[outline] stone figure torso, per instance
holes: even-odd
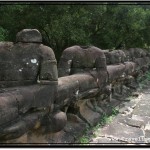
[[[0,71],[0,86],[1,88],[6,87],[18,86],[23,85],[29,85],[37,83],[38,80],[45,81],[57,81],[58,76],[57,73],[57,65],[56,61],[55,56],[51,48],[48,47],[41,44],[41,35],[35,30],[24,30],[20,32],[19,32],[17,36],[17,43],[14,44],[10,42],[0,43],[0,66],[1,64]]]
[[[70,75],[75,73],[84,72],[95,70],[99,68],[105,68],[106,70],[106,59],[104,54],[100,49],[93,46],[89,47],[73,46],[64,50],[64,51],[61,58],[58,66],[59,70],[59,75],[61,76]]]

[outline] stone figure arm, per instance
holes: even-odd
[[[72,51],[66,49],[66,51],[65,49],[62,55],[58,64],[58,73],[59,77],[67,76],[70,75],[71,71],[71,69],[73,61],[73,55]]]
[[[100,54],[102,55],[99,55],[95,61],[95,66],[97,74],[97,79],[96,80],[99,87],[100,88],[104,87],[106,84],[108,77],[106,65],[106,58],[104,54]]]
[[[41,52],[41,57],[39,77],[39,82],[42,84],[48,84],[53,82],[51,81],[58,81],[58,75],[57,66],[57,62],[55,56],[55,55],[52,49],[46,46],[42,45],[40,46]]]
[[[96,71],[99,71],[106,70],[106,57],[104,56],[99,56],[95,61],[95,65]]]

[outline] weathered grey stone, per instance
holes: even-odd
[[[75,101],[79,99],[83,99],[87,97],[90,97],[93,92],[93,96],[94,96],[98,93],[97,91],[99,90],[96,90],[92,92],[92,89],[98,89],[98,86],[94,79],[90,74],[86,73],[81,73],[83,74],[77,74],[64,77],[59,78],[58,81],[58,95],[55,103],[61,106],[68,104],[72,101]]]
[[[41,43],[42,41],[42,37],[40,32],[36,29],[23,29],[23,30],[17,33],[16,37],[16,41],[18,42],[22,42],[35,43],[33,42],[37,43]]]
[[[32,146],[33,144],[33,146],[37,144],[40,145],[48,146],[49,144],[48,137],[47,139],[47,134],[39,134],[35,132],[28,131],[27,138],[27,142],[25,146],[27,145]]]
[[[64,50],[62,56],[61,55],[60,61],[58,65],[58,69],[64,69],[68,67],[68,69],[70,69],[67,75],[73,74],[75,73],[82,72],[90,70],[93,70],[93,68],[98,68],[96,69],[102,68],[106,69],[106,59],[104,54],[102,50],[96,47],[92,46],[84,48],[80,46],[73,46]],[[60,76],[64,76],[63,74],[61,75],[60,73]],[[68,70],[63,70],[66,71]]]
[[[101,114],[104,114],[105,113],[105,109],[104,111],[100,106],[99,104],[98,106],[99,101],[98,103],[96,98],[92,98],[88,100],[86,104],[89,108],[95,112],[97,112]]]
[[[104,53],[106,57],[106,64],[109,65],[111,64],[111,52],[110,54],[109,50],[103,50]]]
[[[130,119],[130,116],[125,116],[120,113],[119,113],[114,117],[113,122],[114,123],[120,123],[124,124],[129,117]]]
[[[139,48],[129,48],[128,50],[130,54],[130,55],[132,58],[133,61],[135,59],[133,58],[138,58],[146,56],[146,55],[143,49]]]
[[[105,84],[107,79],[106,64],[106,58],[102,50],[96,47],[92,46],[87,47],[77,46],[73,46],[64,50],[58,65],[59,77],[65,76],[73,74],[82,73],[90,73],[95,80],[98,84],[100,86]],[[93,74],[92,71],[95,70],[97,71],[97,74]]]
[[[119,109],[119,113],[124,114],[126,110],[127,111],[128,110],[127,107],[124,107]]]
[[[126,75],[132,75],[136,68],[135,67],[136,64],[133,62],[126,62],[124,63],[125,65],[125,71]]]
[[[108,65],[107,68],[109,78],[109,82],[111,82],[119,78],[122,78],[120,77],[124,74],[125,70],[125,65],[121,64],[119,65]]]
[[[131,118],[135,120],[144,122],[145,125],[149,123],[150,119],[150,117],[145,116],[141,116],[132,114]]]
[[[97,137],[99,138],[91,139],[93,140],[89,142],[91,143],[102,144],[106,143],[107,144],[120,143],[122,143],[116,140],[110,139],[112,138],[101,137]]]
[[[36,125],[39,121],[40,123],[40,120],[45,113],[46,112],[39,112],[37,113],[32,113],[25,116],[19,119],[19,118],[14,120],[13,122],[6,126],[0,129],[0,141],[14,139],[19,137],[26,133],[27,131],[32,129],[37,127],[36,126]]]
[[[102,111],[103,109],[106,114],[111,114],[112,113],[112,109],[119,105],[121,102],[117,100],[112,98],[110,102],[104,103],[98,103],[98,106],[102,108]]]
[[[150,138],[150,130],[145,130],[145,138]],[[150,140],[149,141],[150,143]]]
[[[1,97],[0,106],[1,109],[0,114],[1,116],[0,121],[3,125],[3,123],[7,123],[10,119],[10,121],[15,118],[13,117],[18,117],[18,115],[26,113],[32,108],[43,108],[50,107],[50,109],[56,95],[56,84],[52,85],[43,85],[35,84],[37,85],[32,85],[25,87],[25,86],[13,88],[8,88],[6,92],[0,93],[0,99]],[[53,85],[53,89],[50,90],[50,89]],[[9,109],[10,111],[7,110]]]
[[[133,91],[132,96],[137,97],[138,97],[140,93],[136,92],[134,92]]]
[[[0,86],[1,88],[26,85],[36,84],[39,77],[39,79],[41,84],[48,84],[48,81],[57,81],[58,78],[57,71],[56,61],[54,53],[51,48],[45,46],[41,44],[25,43],[18,43],[11,47],[11,52],[10,50],[2,51],[0,49],[0,57],[1,63],[0,61],[1,66],[0,77]],[[3,52],[4,53],[6,54],[4,56]]]
[[[18,108],[16,107],[12,107],[8,106],[4,108],[2,107],[0,110],[0,127],[3,128],[3,124],[4,126],[10,122],[15,120],[15,119],[19,117]]]
[[[59,111],[48,113],[44,116],[43,117],[41,123],[41,129],[38,130],[42,130],[43,133],[47,133],[49,132],[53,133],[61,131],[65,126],[67,122],[67,118],[66,113],[63,112],[58,110]]]
[[[78,104],[79,110],[79,112],[82,117],[83,119],[84,117],[84,121],[85,120],[92,126],[96,125],[97,122],[99,122],[101,115],[102,114],[100,114],[95,111],[94,111],[88,107],[86,103],[87,103],[88,99],[86,102],[86,100],[84,101],[78,101],[77,106]]]
[[[14,144],[17,146],[19,146],[21,143],[22,147],[24,143],[26,146],[28,142],[27,138],[28,140],[27,136],[28,137],[27,133],[24,134],[18,138],[10,140],[1,141],[1,142],[1,147],[2,145],[5,146],[5,145],[7,146]],[[2,143],[6,143],[4,144],[6,145],[3,144]],[[17,144],[16,145],[16,143],[17,143]]]
[[[74,143],[75,139],[74,136],[67,133],[62,130],[63,131],[58,132],[53,134],[53,133],[48,134],[47,136],[48,142],[49,144],[54,143],[58,144],[56,143],[63,143],[61,144],[65,143],[63,144],[68,143]]]
[[[125,62],[132,61],[132,58],[129,50],[123,50],[123,51],[125,54],[126,55]]]
[[[0,118],[1,132],[5,137],[6,140],[11,138],[18,137],[26,131],[31,128],[25,125],[23,120],[17,122],[18,117],[27,120],[23,117],[33,112],[40,111],[47,108],[52,111],[52,106],[54,102],[57,92],[58,77],[57,72],[57,64],[53,50],[50,48],[41,44],[42,37],[38,30],[26,29],[17,34],[17,43],[15,44],[8,42],[0,42],[0,64],[1,68],[0,75]],[[14,121],[14,124],[11,123],[12,127],[8,126],[11,121]],[[16,134],[12,135],[11,132],[16,132]],[[32,121],[32,118],[30,123],[29,120],[29,125]],[[59,123],[59,119],[55,119],[58,121]]]
[[[125,84],[124,80],[128,78],[128,75],[132,76],[137,79],[140,75],[142,79],[143,74],[147,71],[150,63],[150,59],[148,55],[145,51],[139,48],[131,48],[124,53],[122,50],[105,51],[93,46],[73,46],[65,49],[58,65],[60,77],[58,81],[57,64],[53,50],[50,48],[41,44],[42,40],[42,37],[39,31],[35,29],[24,29],[17,34],[16,39],[17,43],[14,44],[10,42],[0,42],[0,113],[0,136],[1,140],[6,140],[19,137],[30,130],[35,133],[31,135],[32,139],[28,137],[28,142],[33,142],[37,143],[41,140],[42,142],[59,143],[70,143],[83,133],[87,122],[90,126],[96,125],[100,118],[103,111],[107,114],[111,114],[113,108],[122,102],[112,99],[103,104],[97,100],[99,104],[91,99],[99,94],[105,94],[110,96],[113,90],[113,97],[118,94],[122,96],[127,95],[122,85]],[[110,124],[110,128],[104,129],[102,133],[115,138],[119,138],[138,137],[143,136],[142,130],[132,127],[134,126],[139,128],[143,125],[143,121],[129,118],[119,118],[112,124]],[[150,117],[148,112],[149,102],[149,97],[144,97],[144,101],[137,105],[137,106],[133,112],[134,107],[127,107],[128,111],[133,114],[142,116],[142,119],[148,121],[146,117]],[[71,112],[75,114],[66,116],[66,114],[56,109],[69,107],[67,113]],[[105,90],[107,84],[112,84],[113,89],[109,91]],[[47,134],[43,135],[46,132],[58,132],[56,133]],[[114,64],[112,65],[106,66],[106,60],[108,64]],[[101,138],[100,142],[107,140]],[[129,61],[124,64],[124,60]],[[45,114],[41,114],[43,110]],[[125,115],[129,117],[129,113]],[[123,139],[122,141],[127,141]],[[66,125],[67,118],[68,120]]]
[[[142,130],[142,129],[137,128],[124,125],[124,124],[117,123],[113,123],[111,124],[110,124],[106,126],[100,131],[100,135],[103,136],[109,137],[113,137],[117,138],[122,141],[126,141],[126,139],[133,138],[138,138],[142,136],[144,136],[144,134]]]
[[[67,114],[67,116],[68,120],[66,125],[63,130],[68,134],[74,136],[74,137],[76,140],[81,136],[82,136],[86,129],[86,125],[88,125],[76,115],[72,114],[68,113],[70,114]]]
[[[135,127],[142,128],[140,127],[144,126],[144,121],[135,120],[131,119],[127,119],[126,118],[125,123],[130,126]]]
[[[145,62],[144,58],[137,58],[133,61],[137,64],[136,65],[137,70],[140,69],[145,66],[146,62]]]
[[[111,61],[110,59],[111,64],[117,64],[124,63],[126,57],[125,53],[121,50],[114,50],[110,52],[110,57]]]
[[[142,99],[137,105],[133,112],[134,115],[145,116],[150,117],[150,113],[149,109],[150,105],[149,100],[149,96],[148,95],[144,95],[142,98]]]

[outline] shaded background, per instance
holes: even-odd
[[[22,2],[13,3],[15,2],[8,3],[0,2],[0,41],[11,41],[15,42],[16,37],[16,33],[24,28],[35,28],[39,30],[42,34],[43,38],[43,43],[53,49],[55,53],[58,62],[62,52],[66,48],[73,45],[93,45],[102,49],[116,49],[125,48],[125,49],[133,47],[148,48],[150,47],[150,6],[145,3],[139,2],[124,3],[122,2],[111,2],[99,3],[101,2],[93,3],[85,2],[81,3],[73,2],[69,3],[65,2],[58,3],[50,2],[45,3],[39,2]]]

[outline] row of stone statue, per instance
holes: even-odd
[[[148,51],[138,48],[133,48],[126,50],[102,50],[94,46],[73,46],[64,50],[58,64],[55,58],[55,55],[52,49],[42,44],[42,37],[40,32],[35,29],[24,29],[17,34],[16,39],[16,43],[8,42],[0,42],[0,140],[3,141],[19,137],[30,130],[43,128],[45,132],[57,132],[63,129],[67,121],[67,115],[66,117],[67,110],[70,106],[75,104],[78,100],[99,97],[103,94],[109,97],[116,83],[128,80],[132,75],[136,80],[138,76],[147,71],[150,64],[150,59]]]

